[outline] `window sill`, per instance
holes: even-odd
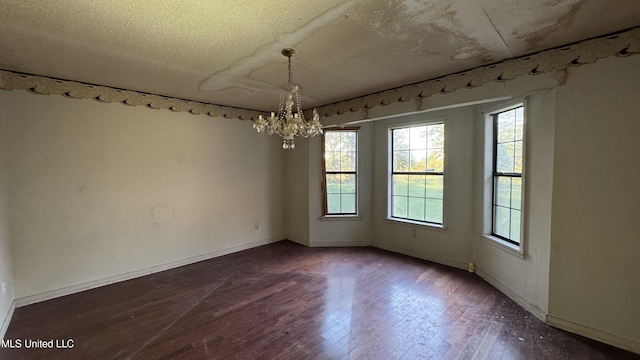
[[[361,221],[363,216],[359,215],[325,215],[320,217],[319,218],[320,221]]]
[[[442,232],[447,232],[448,228],[442,225],[432,224],[415,221],[401,219],[393,218],[386,218],[386,221],[393,224],[415,228],[418,227],[423,228],[426,230],[430,230]]]
[[[525,254],[521,247],[507,242],[499,238],[487,234],[483,234],[479,236],[482,240],[490,245],[506,252],[521,259],[525,259]]]

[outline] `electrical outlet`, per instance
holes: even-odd
[[[411,237],[414,238],[416,237],[416,229],[413,229],[412,227],[411,232]]]
[[[255,223],[254,226],[254,230],[258,230],[260,227],[259,223]]]
[[[5,295],[7,290],[6,289],[6,284],[4,280],[3,280],[1,285],[2,291],[2,295]]]

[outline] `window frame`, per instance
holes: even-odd
[[[387,125],[388,138],[387,144],[388,156],[387,187],[387,213],[386,220],[397,224],[416,225],[425,227],[426,229],[430,229],[446,231],[446,218],[447,178],[446,172],[448,159],[447,150],[448,146],[447,121],[447,117],[438,117],[438,118],[414,120],[413,121]],[[444,144],[443,148],[444,158],[443,171],[439,172],[432,171],[428,171],[417,173],[406,173],[410,175],[423,175],[427,176],[431,175],[442,176],[443,191],[442,192],[442,223],[437,223],[424,220],[418,220],[393,216],[393,175],[398,173],[394,173],[393,168],[393,130],[406,128],[410,128],[424,126],[437,125],[441,123],[444,127]]]
[[[519,246],[522,238],[522,216],[523,210],[522,206],[523,202],[524,189],[522,186],[524,167],[521,172],[498,172],[498,121],[499,115],[508,112],[513,111],[522,107],[523,119],[523,132],[521,157],[520,162],[523,163],[524,159],[523,153],[525,144],[524,133],[524,103],[520,106],[512,107],[508,109],[490,114],[492,118],[493,137],[492,142],[493,147],[492,162],[492,208],[491,235],[514,245]],[[519,237],[520,241],[516,241],[511,238],[500,235],[497,232],[496,208],[501,205],[497,205],[497,183],[501,177],[506,177],[512,179],[519,178],[521,183],[520,218],[520,232]],[[511,203],[508,208],[510,211],[514,209]],[[514,142],[519,140],[514,139]]]
[[[360,127],[336,127],[334,128],[324,128],[321,137],[321,150],[322,174],[321,179],[322,201],[322,218],[354,218],[359,217],[360,210],[359,203],[359,170],[359,145],[360,147],[359,131]],[[333,171],[327,172],[326,168],[325,145],[325,137],[327,132],[354,132],[356,136],[355,157],[356,155],[355,171]],[[328,174],[349,174],[355,176],[355,212],[343,213],[329,213],[328,209],[327,175]]]
[[[527,209],[526,206],[527,200],[526,196],[527,188],[526,184],[527,180],[527,168],[526,164],[527,152],[527,111],[528,107],[526,98],[517,98],[501,104],[484,110],[483,112],[485,120],[484,149],[484,192],[483,230],[481,238],[485,240],[490,244],[499,248],[520,258],[524,258],[525,254]],[[520,241],[516,242],[494,233],[494,221],[495,178],[497,162],[497,138],[495,120],[495,115],[512,110],[523,107],[522,165],[522,171],[520,175],[521,183],[520,226]]]

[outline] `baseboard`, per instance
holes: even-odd
[[[218,250],[203,254],[181,259],[158,265],[117,275],[79,284],[61,288],[15,299],[15,306],[20,307],[35,303],[40,302],[107,285],[147,275],[206,260],[259,246],[277,242],[287,238],[283,235],[266,239]]]
[[[311,241],[309,246],[312,247],[361,247],[372,246],[372,242],[360,241],[330,241],[332,242]]]
[[[580,324],[559,318],[552,315],[547,315],[547,323],[551,326],[573,333],[593,339],[616,347],[640,354],[640,341],[636,339],[631,339],[612,334]]]
[[[421,259],[461,269],[468,269],[468,263],[455,260],[437,257],[422,253],[394,246],[386,243],[374,242],[371,246],[375,247],[389,251],[402,254]]]
[[[304,239],[293,235],[288,235],[287,234],[286,239],[297,243],[304,246],[310,246],[310,243],[308,239]]]
[[[16,302],[14,299],[11,304],[7,313],[2,322],[0,329],[0,339],[4,339],[4,335],[5,336],[12,318],[16,307]]]
[[[531,303],[525,298],[515,292],[510,288],[487,273],[481,269],[477,268],[475,273],[478,275],[488,283],[494,287],[514,301],[525,309],[541,321],[546,323],[548,317],[547,313],[535,305]]]

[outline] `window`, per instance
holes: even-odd
[[[492,213],[492,235],[519,246],[521,238],[522,199],[523,191],[522,187],[523,181],[524,112],[524,107],[521,105],[515,108],[500,112],[491,115],[493,119],[493,190]]]
[[[322,139],[323,159],[323,186],[324,198],[323,215],[357,215],[357,128],[346,128],[344,129],[325,129]]]
[[[397,219],[415,221],[427,224],[443,225],[443,220],[444,154],[445,130],[444,123],[440,122],[424,125],[395,128],[390,130],[391,146],[391,175],[390,218]]]

